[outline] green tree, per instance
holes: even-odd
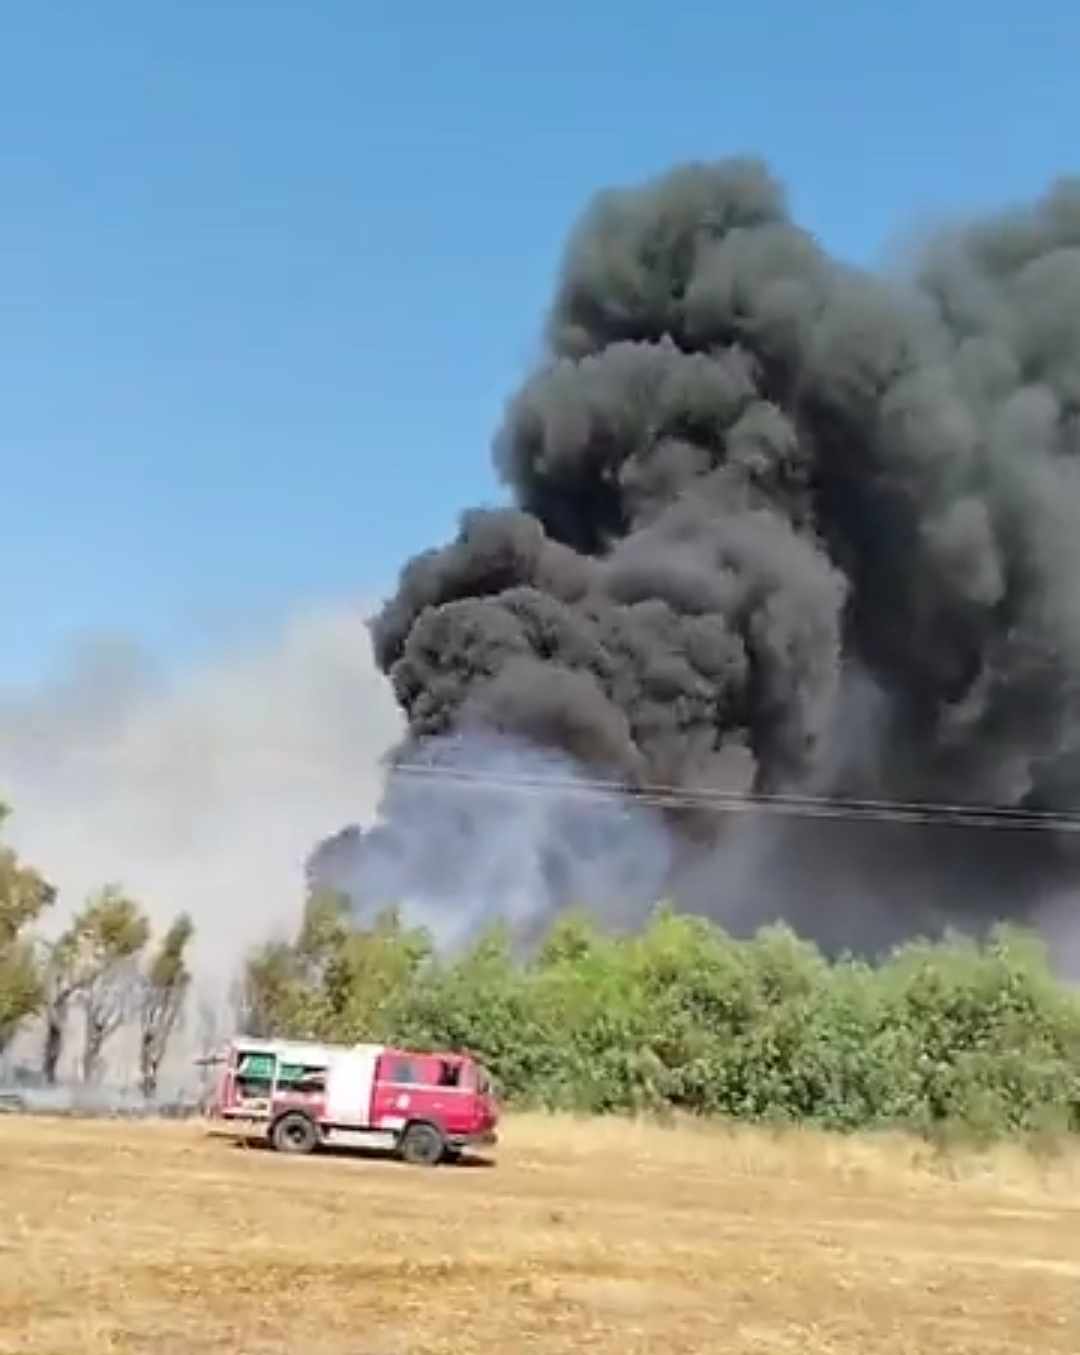
[[[55,900],[56,891],[36,870],[21,864],[15,852],[7,847],[0,847],[0,1054],[5,1049],[24,1020],[38,1012],[45,1001],[44,980],[37,947],[26,931]],[[8,815],[8,808],[0,803],[0,827]]]
[[[142,979],[139,1007],[140,1042],[139,1050],[140,1082],[143,1095],[148,1098],[156,1096],[160,1068],[174,1031],[181,1020],[192,977],[186,961],[186,952],[194,934],[194,926],[190,917],[184,912],[176,918],[163,937]]]
[[[314,889],[308,894],[296,941],[273,940],[256,947],[247,957],[239,981],[236,1005],[239,1026],[249,1035],[263,1037],[285,1034],[295,1037],[314,1036],[326,1023],[324,986],[327,972],[334,964],[349,936],[347,897],[339,893]]]
[[[325,967],[321,988],[322,1036],[349,1042],[367,1040],[392,1040],[400,1025],[402,1012],[409,1002],[419,976],[431,960],[431,941],[424,930],[404,927],[398,910],[390,907],[379,914],[369,928],[349,931]]]
[[[369,929],[352,927],[347,897],[330,891],[310,894],[295,942],[274,941],[258,947],[247,959],[240,986],[240,1022],[246,1032],[253,1035],[284,1035],[347,1042],[390,1037],[414,979],[431,956],[431,941],[422,930],[404,928],[397,910],[387,909],[378,915]]]
[[[247,1035],[261,1038],[284,1034],[297,1035],[301,1033],[298,1027],[304,1025],[303,1012],[308,994],[301,973],[295,948],[290,942],[278,940],[264,943],[252,951],[246,959],[239,982],[236,1003],[238,1025]]]
[[[40,962],[34,943],[27,939],[20,939],[0,947],[0,1054],[4,1053],[22,1023],[42,1009],[44,1001],[44,989]]]
[[[306,968],[308,978],[313,982],[321,981],[327,965],[338,955],[347,941],[351,931],[349,918],[350,908],[348,897],[338,891],[317,889],[312,891],[307,898],[295,949],[300,960]]]
[[[149,938],[149,922],[140,906],[117,885],[111,883],[90,897],[72,922],[52,946],[46,966],[46,1032],[43,1069],[47,1082],[55,1083],[71,1005],[82,1007],[85,1025],[81,1067],[83,1080],[92,1082],[100,1075],[103,1049],[109,1038],[136,1009],[139,981],[137,961]]]

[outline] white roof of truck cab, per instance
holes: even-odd
[[[365,1052],[374,1055],[381,1053],[384,1047],[380,1045],[366,1044],[347,1045],[304,1041],[240,1037],[233,1038],[230,1042],[232,1048],[242,1052],[274,1054],[283,1062],[328,1066],[338,1057],[344,1054]]]

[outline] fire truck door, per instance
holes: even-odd
[[[327,1084],[326,1118],[329,1123],[340,1125],[365,1126],[370,1123],[372,1094],[378,1050],[358,1047],[341,1053],[336,1056],[330,1069]]]

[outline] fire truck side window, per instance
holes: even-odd
[[[389,1081],[401,1084],[413,1084],[418,1081],[411,1061],[400,1059],[392,1063],[389,1072]]]
[[[240,1056],[236,1076],[239,1092],[246,1097],[268,1097],[273,1080],[275,1060],[273,1055],[250,1052],[246,1052]]]
[[[304,1093],[308,1093],[325,1089],[325,1069],[315,1065],[291,1065],[281,1064],[278,1070],[278,1085],[286,1090]]]
[[[460,1084],[461,1072],[461,1065],[445,1061],[441,1061],[439,1067],[439,1085],[446,1087],[456,1087]]]

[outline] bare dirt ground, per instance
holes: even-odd
[[[207,1136],[206,1126],[52,1121],[13,1117],[0,1119],[0,1351],[8,1355],[489,1355],[640,1352],[823,1355],[1080,1353],[1080,1153],[1036,1159],[1016,1149],[939,1161],[925,1146],[900,1138],[843,1140],[799,1131],[786,1134],[538,1119],[510,1120],[496,1167],[413,1169],[392,1162],[345,1158],[288,1159]]]

